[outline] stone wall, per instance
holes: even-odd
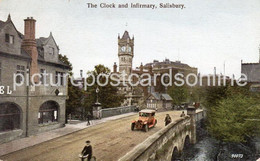
[[[101,110],[102,116],[102,118],[113,116],[122,114],[127,113],[134,112],[136,107],[134,106],[124,106],[126,107],[121,107],[111,108],[103,109]]]

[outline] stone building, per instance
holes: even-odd
[[[119,93],[125,95],[125,99],[123,103],[123,106],[131,105],[136,104],[134,100],[137,100],[142,97],[142,92],[137,92],[135,91],[139,89],[134,88],[129,84],[128,79],[129,75],[133,72],[132,70],[132,66],[134,54],[134,37],[130,38],[128,31],[125,31],[122,37],[121,38],[119,34],[118,37],[118,51],[119,65],[119,69],[117,72],[117,64],[115,63],[114,62],[113,73],[121,73],[119,74],[125,73],[125,77],[123,78],[123,76],[121,77],[120,78],[121,83],[120,84],[118,87]],[[125,80],[125,84],[123,84],[123,79],[124,79]]]
[[[140,107],[146,105],[145,100],[145,99],[148,95],[148,87],[136,86],[131,86],[128,81],[129,75],[131,74],[135,74],[140,75],[144,73],[148,73],[152,75],[152,72],[142,68],[144,67],[141,64],[140,69],[133,69],[132,62],[133,64],[134,52],[134,37],[130,38],[128,31],[125,31],[122,37],[118,36],[118,51],[119,65],[119,69],[117,72],[117,65],[115,62],[113,68],[113,73],[120,73],[120,74],[124,73],[126,74],[125,78],[126,82],[124,86],[123,83],[123,77],[119,78],[121,82],[118,88],[120,94],[123,94],[125,97],[124,103],[122,105],[124,106],[135,105]],[[132,77],[131,82],[133,83],[137,82],[136,77]]]
[[[35,38],[35,25],[36,21],[31,17],[24,20],[24,34],[21,34],[16,28],[9,15],[7,21],[0,21],[0,85],[6,89],[9,88],[13,93],[5,93],[0,95],[0,143],[6,142],[17,138],[24,137],[64,126],[65,124],[65,101],[67,97],[67,93],[66,80],[62,78],[68,70],[70,68],[58,59],[59,49],[51,33],[46,39],[42,37],[38,39]],[[25,81],[22,85],[22,76],[15,77],[14,74],[20,74],[25,77]],[[42,76],[47,73],[52,74],[52,80],[49,74],[44,80]],[[39,86],[32,86],[32,83],[43,83]],[[14,83],[21,83],[19,87],[14,88]],[[31,78],[33,74],[38,74],[38,76]],[[56,84],[60,81],[60,85]],[[47,85],[51,83],[53,85]]]

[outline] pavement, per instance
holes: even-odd
[[[78,156],[82,150],[85,145],[85,140],[90,140],[92,146],[93,152],[93,156],[95,156],[98,161],[115,161],[121,158],[135,147],[141,143],[149,137],[160,130],[165,127],[164,120],[167,113],[172,117],[172,121],[179,119],[182,111],[165,111],[156,113],[157,124],[147,132],[145,132],[142,130],[131,130],[131,121],[138,119],[138,114],[136,113],[133,115],[118,119],[104,122],[97,125],[74,132],[70,134],[47,141],[6,155],[0,156],[0,160],[7,161],[78,161],[80,160]],[[77,125],[80,126],[81,124]]]
[[[87,126],[87,122],[83,122],[76,124],[66,124],[66,126],[62,128],[57,129],[46,132],[41,133],[36,135],[33,135],[28,137],[15,140],[2,144],[0,144],[0,156],[2,156],[19,150],[34,146],[35,145],[54,139],[60,137],[79,131],[96,125],[113,120],[115,120],[126,117],[134,115],[136,115],[136,113],[132,112],[130,113],[128,113],[120,115],[104,118],[103,118],[99,120],[91,120],[91,125]]]

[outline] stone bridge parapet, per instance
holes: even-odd
[[[194,144],[196,140],[196,123],[205,117],[204,111],[195,112],[197,110],[188,111],[189,116],[182,117],[174,121],[164,128],[152,135],[143,142],[135,147],[135,148],[126,154],[126,155],[119,159],[119,161],[145,161],[143,160],[150,161],[170,161],[175,158],[179,157],[179,155],[185,147],[186,149],[189,144]]]

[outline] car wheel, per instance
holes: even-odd
[[[132,131],[134,131],[135,125],[135,123],[132,123],[131,128]]]
[[[146,124],[144,129],[146,133],[147,131],[148,133],[149,128],[148,130],[148,124]]]

